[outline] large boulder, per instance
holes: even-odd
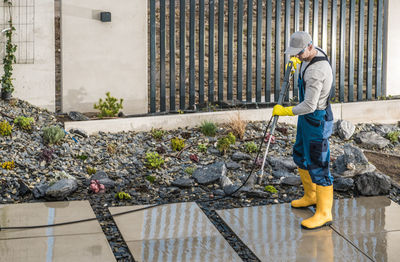
[[[342,121],[338,121],[337,126],[337,132],[339,136],[340,137],[345,140],[346,140],[350,139],[353,134],[355,130],[355,125],[350,122],[345,120],[340,120]]]
[[[226,166],[224,162],[218,162],[211,164],[204,167],[198,168],[194,171],[192,177],[200,184],[201,184],[205,185],[214,183],[220,179],[221,177],[226,175],[227,170]]]
[[[390,142],[389,140],[381,136],[374,132],[362,132],[358,134],[357,138],[360,143],[369,148],[377,148],[381,149],[387,146]]]
[[[46,190],[46,197],[48,197],[61,200],[64,199],[76,190],[77,190],[78,186],[76,179],[61,179],[61,180],[55,183]]]
[[[350,144],[344,144],[344,154],[338,157],[334,164],[334,174],[343,177],[353,177],[358,174],[369,172],[372,172],[376,170],[375,166],[368,162],[368,160],[361,149],[357,147]]]
[[[358,192],[362,195],[367,196],[373,196],[385,194],[388,194],[390,190],[391,186],[391,181],[389,177],[381,173],[377,172],[368,172],[356,176],[354,179],[356,188]]]

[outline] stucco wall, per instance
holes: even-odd
[[[388,28],[387,43],[387,64],[386,81],[387,95],[400,95],[400,88],[399,79],[400,65],[399,61],[400,53],[400,18],[399,14],[400,6],[400,0],[388,0],[388,13],[387,24]]]
[[[35,1],[34,30],[34,64],[15,64],[13,67],[13,74],[15,90],[12,96],[28,101],[34,105],[46,108],[51,111],[55,111],[55,44],[54,40],[55,36],[54,29],[54,0],[42,0],[38,1]],[[3,74],[3,70],[1,66],[1,74]]]
[[[106,92],[110,91],[112,96],[124,99],[124,114],[130,114],[147,113],[147,0],[63,0],[61,9],[62,27],[62,86],[63,91],[62,100],[64,112],[72,111],[93,112],[93,104],[98,102],[99,98],[104,98]],[[112,22],[100,22],[99,17],[100,11],[112,12]]]

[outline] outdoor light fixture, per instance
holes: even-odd
[[[100,21],[103,22],[111,22],[111,12],[100,12]]]

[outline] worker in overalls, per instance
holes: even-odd
[[[285,53],[293,57],[291,59],[298,68],[297,63],[301,63],[300,65],[298,82],[299,94],[299,104],[293,107],[284,107],[280,105],[273,106],[273,115],[286,116],[291,116],[298,115],[298,119],[296,141],[293,150],[293,157],[294,161],[298,167],[299,173],[304,189],[304,196],[297,200],[291,201],[291,206],[295,208],[301,208],[316,205],[316,213],[311,217],[302,221],[301,226],[309,230],[332,224],[333,185],[333,178],[329,169],[330,158],[329,139],[332,133],[333,119],[330,103],[330,94],[333,78],[332,68],[326,54],[319,48],[313,45],[311,37],[307,32],[299,31],[292,34],[290,38],[290,43]]]

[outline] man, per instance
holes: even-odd
[[[314,47],[311,37],[307,32],[299,31],[291,35],[290,40],[290,45],[285,52],[292,57],[291,61],[301,60],[298,83],[299,89],[299,104],[293,107],[284,107],[280,105],[273,106],[273,115],[286,116],[291,116],[298,115],[298,119],[296,141],[293,150],[293,158],[298,168],[304,189],[304,196],[300,199],[292,201],[291,206],[295,208],[301,208],[316,205],[316,213],[311,217],[302,221],[301,226],[309,230],[332,224],[333,184],[333,178],[329,170],[330,155],[329,144],[329,138],[332,133],[333,117],[329,101],[329,97],[333,79],[333,73],[328,59],[326,55],[321,49]]]

